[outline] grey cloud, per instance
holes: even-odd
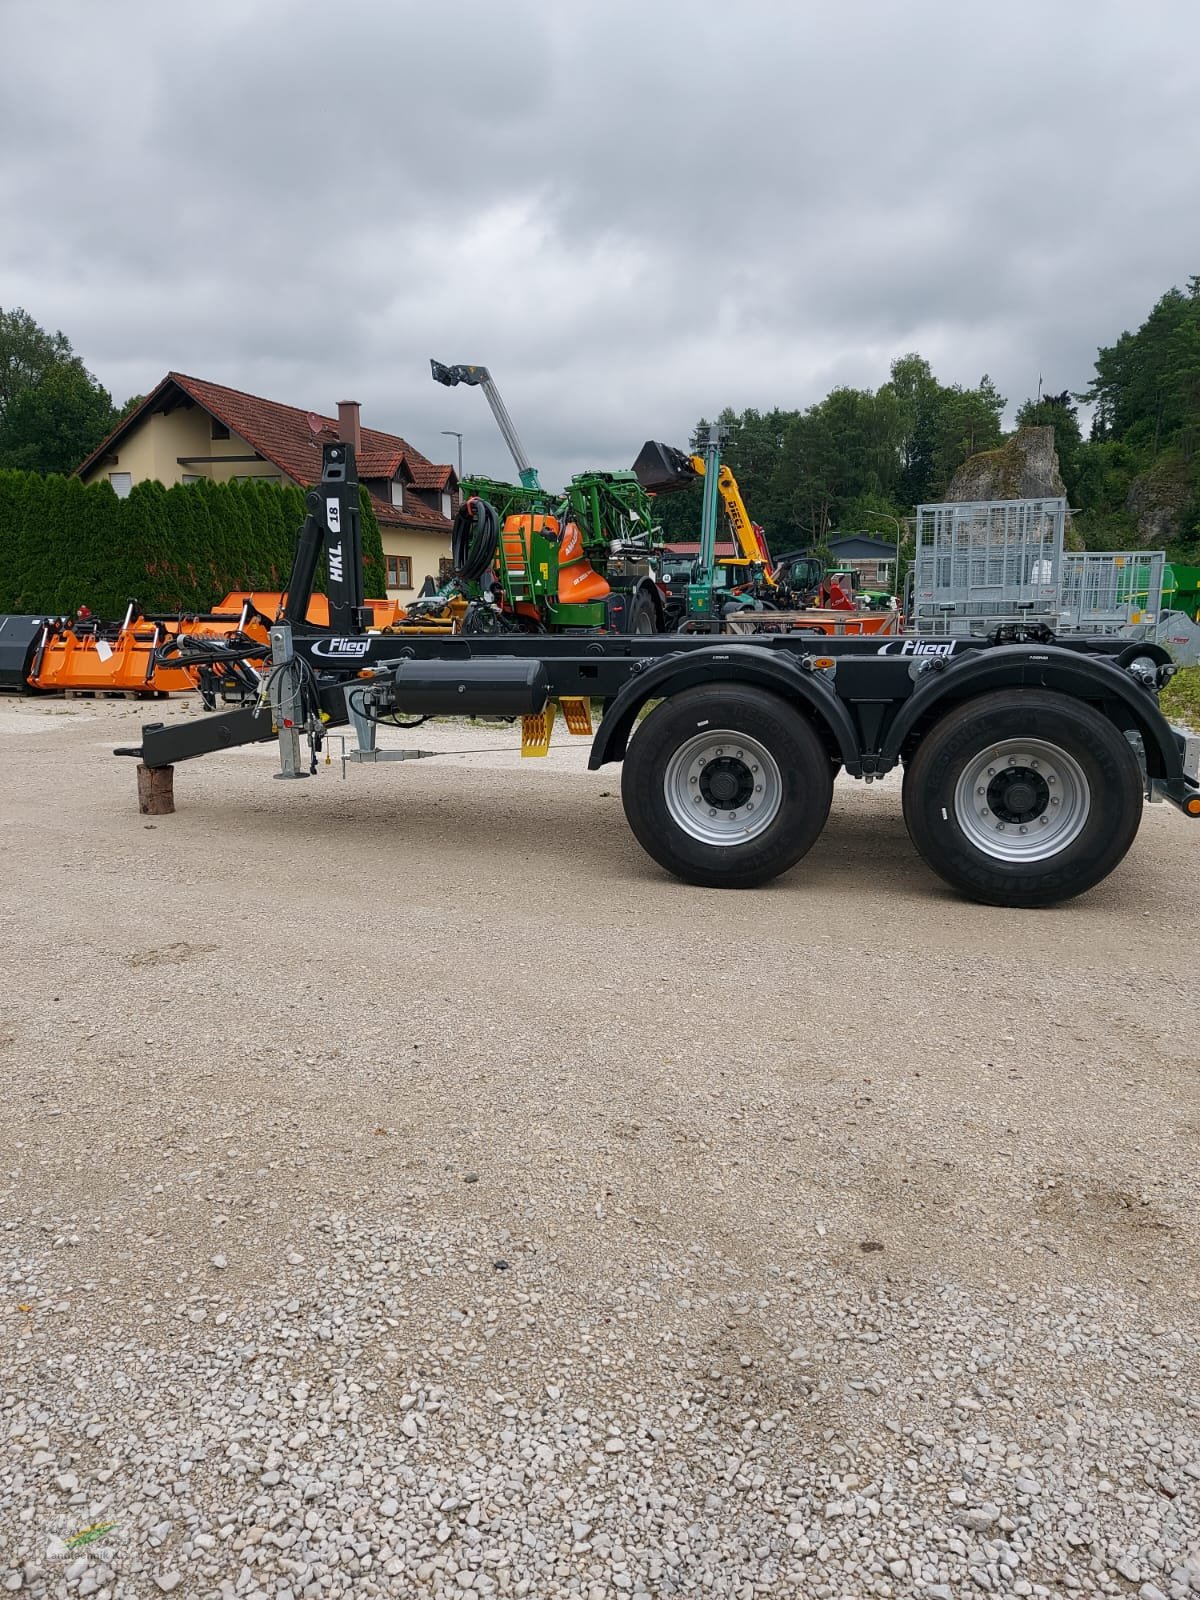
[[[1015,406],[1043,374],[1054,387],[1087,383],[1096,347],[1138,321],[1163,289],[1199,268],[1192,153],[1200,120],[1193,84],[1200,15],[1186,0],[981,4],[744,0],[738,7],[674,0],[605,3],[353,0],[335,9],[295,0],[213,0],[203,11],[124,0],[101,7],[16,0],[0,19],[11,74],[0,104],[0,304],[23,304],[42,322],[62,327],[117,398],[148,387],[171,366],[320,409],[349,394],[431,454],[450,454],[440,428],[462,428],[469,465],[501,475],[509,465],[480,395],[431,385],[427,357],[489,364],[547,481],[588,465],[623,466],[648,434],[682,439],[696,417],[725,405],[806,405],[839,381],[877,386],[895,354],[919,348],[944,380],[974,383],[986,369]]]

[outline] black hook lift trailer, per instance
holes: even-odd
[[[329,724],[354,724],[358,760],[398,760],[426,752],[376,749],[375,729],[440,715],[537,718],[555,701],[603,703],[589,767],[621,761],[623,806],[634,834],[653,859],[687,883],[752,888],[788,870],[809,850],[825,823],[838,770],[869,782],[902,764],[904,818],[916,848],[938,874],[976,901],[1033,907],[1064,900],[1096,884],[1121,861],[1139,827],[1143,798],[1168,800],[1192,818],[1200,817],[1200,784],[1186,766],[1190,742],[1161,715],[1156,695],[1175,670],[1166,652],[1154,644],[1117,639],[1055,638],[1043,628],[1010,623],[984,638],[649,635],[373,633],[364,603],[356,469],[351,446],[325,445],[322,482],[310,494],[288,591],[257,700],[184,723],[143,725],[141,747],[129,750],[149,772],[213,751],[278,737],[283,777],[302,777],[301,740],[308,739],[311,771]],[[330,627],[320,629],[304,621],[321,552],[327,559]]]

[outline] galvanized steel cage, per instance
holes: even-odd
[[[1162,607],[1165,555],[1161,550],[1093,553],[1066,552],[1063,558],[1059,632],[1108,633],[1132,636],[1139,630],[1149,631],[1157,623]]]
[[[911,622],[917,632],[969,633],[987,630],[1000,621],[1039,618],[1052,622],[1058,611],[1067,506],[1064,497],[987,502],[944,503],[918,506],[916,517]]]

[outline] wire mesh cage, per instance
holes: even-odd
[[[916,515],[913,596],[914,618],[921,632],[938,623],[937,631],[973,631],[1005,619],[1054,618],[1058,608],[1066,513],[1065,498],[945,503],[918,506]]]
[[[1059,631],[1066,632],[1129,634],[1132,629],[1149,629],[1157,623],[1162,607],[1165,553],[1160,551],[1093,552],[1063,554]]]

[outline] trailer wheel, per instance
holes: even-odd
[[[712,887],[747,888],[763,884],[793,866],[811,847],[824,825],[831,804],[833,775],[830,758],[809,722],[780,697],[756,688],[726,685],[691,689],[660,703],[640,725],[622,765],[622,798],[627,819],[641,846],[661,865],[685,882]]]
[[[651,595],[643,588],[635,592],[631,598],[628,611],[626,631],[632,635],[651,635],[660,631],[657,608]]]
[[[903,811],[911,838],[926,862],[946,881],[980,903],[1035,908],[1066,900],[1092,887],[1111,872],[1131,846],[1142,817],[1143,782],[1138,759],[1121,731],[1088,704],[1042,689],[1014,689],[987,694],[953,709],[924,736],[904,774]]]

